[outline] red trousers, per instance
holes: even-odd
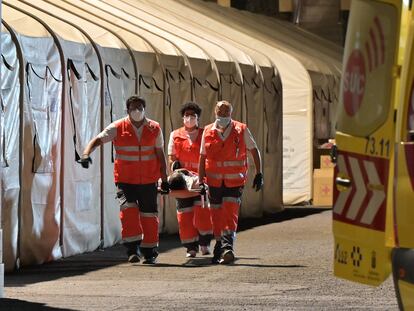
[[[210,211],[207,207],[202,207],[199,196],[194,198],[177,199],[177,217],[179,228],[179,232],[181,241],[184,245],[196,242],[200,240],[200,245],[204,245],[200,238],[200,236],[206,236],[212,234],[212,223]]]
[[[117,196],[120,204],[120,218],[122,226],[122,239],[126,242],[140,241],[141,248],[148,248],[150,249],[158,247],[158,227],[159,223],[157,207],[157,189],[156,184],[151,184],[137,185],[121,183],[117,184],[118,190]]]

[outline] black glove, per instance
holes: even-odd
[[[181,165],[179,161],[174,161],[172,164],[172,171],[174,171],[181,168]]]
[[[253,186],[251,187],[255,188],[256,192],[260,190],[263,186],[263,174],[261,173],[257,173],[255,177],[253,182]]]
[[[89,168],[89,164],[92,164],[92,160],[89,156],[87,157],[83,157],[77,161],[77,162],[81,164],[83,168],[87,169]]]
[[[207,185],[203,183],[200,183],[199,186],[200,191],[200,195],[205,196],[206,194],[207,189]]]
[[[170,189],[168,181],[162,181],[161,186],[161,194],[168,194],[170,191]]]

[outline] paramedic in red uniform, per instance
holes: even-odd
[[[203,130],[198,124],[202,110],[195,102],[188,102],[182,106],[180,112],[183,118],[183,127],[177,129],[171,133],[168,146],[168,150],[169,162],[173,171],[179,168],[183,168],[196,173],[198,172],[198,164],[200,153],[200,146]],[[177,198],[177,216],[180,238],[183,245],[187,250],[186,257],[195,257],[200,247],[202,255],[210,254],[209,246],[212,238],[212,227],[210,211],[207,206],[201,206],[201,196],[186,198]]]
[[[146,101],[141,97],[134,95],[127,99],[126,104],[128,116],[113,122],[94,138],[90,141],[84,151],[80,162],[86,169],[91,161],[89,156],[95,148],[105,143],[112,141],[115,149],[114,180],[117,187],[117,195],[120,205],[120,216],[122,227],[122,236],[123,244],[127,248],[128,262],[139,262],[141,254],[144,258],[143,264],[156,264],[157,252],[159,238],[158,233],[157,184],[160,176],[162,180],[161,189],[164,193],[168,193],[168,187],[165,155],[163,149],[163,135],[158,123],[145,117]]]
[[[201,181],[205,180],[208,188],[214,235],[216,242],[213,253],[213,263],[229,264],[234,262],[235,258],[233,246],[238,222],[238,214],[243,190],[247,175],[247,149],[251,154],[255,165],[256,173],[252,186],[258,191],[263,187],[263,179],[261,159],[257,146],[249,130],[245,124],[231,119],[232,105],[226,101],[219,101],[215,108],[216,121],[205,127],[201,144],[199,168],[200,187],[203,193],[206,187]]]

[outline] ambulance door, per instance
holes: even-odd
[[[395,241],[396,247],[393,251],[393,275],[399,304],[401,310],[414,310],[414,236],[413,232],[414,218],[414,210],[413,206],[414,202],[414,45],[414,21],[412,17],[409,26],[409,32],[402,74],[402,93],[400,105],[397,116],[397,125],[395,155],[394,203],[394,215]]]
[[[334,247],[334,274],[339,277],[366,284],[379,285],[390,275],[390,249],[385,248],[386,230],[386,211],[392,200],[387,194],[392,185],[392,168],[395,127],[394,122],[394,93],[397,68],[397,56],[401,7],[400,1],[392,0],[375,1],[365,0],[353,0],[350,12],[344,56],[337,124],[336,142],[338,150],[335,174],[333,217]]]

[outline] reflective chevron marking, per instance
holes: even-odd
[[[349,156],[349,160],[354,181],[356,191],[349,209],[346,215],[346,217],[354,221],[360,209],[363,201],[367,193],[364,180],[362,175],[361,168],[359,164],[357,159]]]
[[[371,224],[376,216],[381,205],[384,201],[386,196],[384,186],[382,185],[379,177],[374,163],[369,161],[364,161],[365,169],[367,173],[369,182],[368,187],[373,193],[373,194],[363,215],[362,214],[361,222],[365,224]]]
[[[381,231],[385,230],[386,191],[388,183],[389,159],[372,157],[354,153],[344,152],[340,152],[338,156],[338,160],[335,172],[335,177],[345,177],[349,178],[351,182],[351,186],[343,192],[341,187],[334,187],[334,201],[333,216],[334,220],[359,226]]]

